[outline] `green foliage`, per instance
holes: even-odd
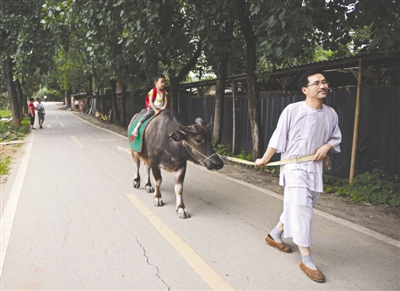
[[[11,109],[10,105],[10,101],[8,97],[8,94],[4,93],[1,93],[0,96],[0,110],[9,110]]]
[[[367,172],[355,178],[352,183],[344,186],[338,187],[337,191],[337,195],[347,195],[355,202],[365,201],[366,202],[371,202],[381,204],[387,204],[394,207],[400,206],[400,182],[398,176],[391,176],[387,174],[381,169],[374,169],[371,173]]]
[[[325,174],[325,172],[323,176],[324,192],[327,193],[336,193],[338,188],[342,186],[344,186],[348,184],[348,180]]]
[[[30,119],[26,118],[21,122],[21,126],[14,125],[10,122],[6,121],[1,121],[0,124],[0,142],[10,141],[14,140],[18,140],[22,139],[26,136],[29,131],[29,120]]]
[[[9,169],[9,165],[11,161],[10,157],[4,157],[2,156],[0,160],[0,175],[3,175],[8,173]]]
[[[246,154],[244,150],[242,149],[240,154],[239,154],[235,157],[242,159],[250,161],[253,161],[252,153],[250,153]]]
[[[268,167],[268,171],[273,174],[278,175],[280,175],[280,166],[270,166],[272,167]]]
[[[363,1],[351,0],[346,2],[350,9],[346,15],[346,20],[342,23],[346,26],[345,30],[350,31],[353,35],[353,47],[354,51],[364,51],[375,52],[399,50],[400,42],[400,36],[399,32],[400,28],[400,7],[398,1],[389,0],[373,1]]]
[[[39,98],[43,101],[60,101],[62,100],[62,96],[61,92],[56,90],[40,89],[40,90],[34,93],[32,97],[36,100]],[[45,95],[48,98],[44,98]]]
[[[231,154],[229,148],[229,146],[228,145],[218,144],[213,144],[213,146],[217,154],[225,156],[229,156]]]
[[[12,114],[11,110],[0,110],[0,118],[9,118],[13,115]]]

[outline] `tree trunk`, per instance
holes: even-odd
[[[112,119],[115,121],[119,121],[119,117],[117,101],[116,86],[117,80],[113,79],[110,81],[111,85],[111,91],[112,99],[111,97],[112,107]]]
[[[105,113],[104,111],[105,109],[105,97],[104,82],[101,83],[100,96],[99,94],[100,98],[100,103],[98,106],[97,104],[98,108],[97,110],[102,112]]]
[[[253,159],[259,158],[261,153],[260,146],[261,137],[260,124],[261,124],[260,117],[259,99],[256,81],[256,76],[255,72],[256,68],[256,38],[254,34],[253,28],[250,20],[248,11],[245,0],[241,0],[239,5],[240,5],[241,10],[239,23],[246,42],[246,58],[247,64],[246,68],[247,80],[247,88],[248,106],[250,121],[252,135],[253,149],[252,153]]]
[[[6,84],[10,101],[12,114],[12,124],[19,126],[21,126],[21,111],[15,84],[13,80],[12,66],[12,62],[11,58],[7,58],[4,62],[3,65],[4,77]]]
[[[223,125],[223,116],[225,93],[225,87],[227,72],[229,57],[229,53],[225,52],[220,52],[217,62],[217,74],[216,87],[215,108],[214,127],[213,129],[212,142],[218,144],[221,142],[222,131]],[[230,38],[233,32],[233,27],[231,23],[227,21],[226,26],[225,34],[229,39],[228,45],[230,46]]]
[[[23,110],[24,98],[25,100],[21,84],[18,78],[14,83],[15,83],[15,85],[18,97],[18,101],[20,106],[20,115],[21,121],[23,118]]]
[[[176,112],[178,112],[179,106],[178,98],[179,98],[178,90],[178,86],[182,80],[190,71],[196,64],[199,56],[200,56],[202,50],[200,41],[197,45],[197,48],[191,59],[179,72],[177,76],[170,76],[170,86],[168,100],[169,105],[170,103],[170,108]]]
[[[70,88],[66,91],[66,95],[67,105],[72,109],[71,99],[72,89]]]
[[[126,88],[127,90],[126,83],[124,82],[122,82],[122,88],[121,105],[121,125],[125,127],[127,126],[126,117],[126,102],[127,96]]]
[[[88,81],[87,96],[92,96],[93,94],[93,88],[92,90],[93,82],[93,77],[92,73],[89,73],[88,78],[87,76]]]
[[[215,112],[213,132],[212,138],[212,142],[218,144],[221,142],[222,129],[223,125],[223,113],[224,107],[225,87],[227,72],[227,68],[229,56],[226,52],[225,54],[221,54],[217,62],[217,76],[216,85],[215,108]]]
[[[179,106],[179,96],[178,87],[180,82],[181,81],[176,78],[171,78],[170,80],[170,84],[168,98],[168,102],[170,109],[176,112],[178,112]]]

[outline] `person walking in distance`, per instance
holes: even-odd
[[[44,106],[41,102],[41,99],[39,98],[37,98],[38,105],[37,103],[36,108],[38,113],[38,117],[40,129],[43,129],[43,125],[42,127],[45,117],[45,110]]]
[[[30,128],[34,130],[37,130],[34,128],[35,118],[35,111],[34,98],[30,98],[30,102],[28,106],[28,115],[30,119]]]
[[[338,125],[338,117],[333,108],[323,104],[323,99],[327,97],[328,83],[321,71],[313,70],[308,70],[300,78],[298,82],[299,88],[306,97],[305,101],[296,102],[287,106],[283,111],[263,157],[255,161],[255,166],[259,167],[268,163],[272,156],[276,153],[281,153],[281,160],[297,158],[309,155],[315,154],[311,161],[281,165],[279,184],[284,187],[284,200],[283,211],[276,226],[267,236],[265,240],[270,245],[280,251],[287,253],[291,252],[290,246],[284,243],[281,237],[283,233],[285,238],[293,238],[293,242],[298,246],[301,256],[300,268],[310,279],[321,283],[326,281],[325,276],[316,266],[311,256],[310,249],[312,218],[313,208],[317,202],[323,189],[322,175],[323,171],[323,160],[329,151],[340,153],[341,132]]]
[[[79,103],[79,108],[81,113],[83,113],[85,105],[84,104],[83,100],[81,99]]]

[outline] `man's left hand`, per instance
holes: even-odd
[[[313,159],[313,161],[319,161],[324,159],[327,155],[327,154],[332,147],[331,145],[327,144],[325,144],[316,150],[315,155]]]

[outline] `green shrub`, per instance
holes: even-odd
[[[246,154],[244,150],[242,148],[240,155],[239,153],[236,157],[241,159],[249,161],[253,161],[253,158],[251,153]]]
[[[338,187],[336,194],[349,196],[354,202],[358,202],[362,201],[383,204],[387,204],[394,207],[400,206],[400,182],[398,176],[390,176],[381,169],[374,169],[371,173],[367,172],[356,177],[351,184]]]
[[[217,154],[225,156],[227,156],[231,155],[230,150],[229,152],[229,147],[227,145],[219,144],[213,144],[213,146]]]
[[[3,118],[9,118],[13,115],[12,114],[11,110],[0,110],[0,119]]]
[[[348,180],[346,179],[341,178],[329,175],[325,173],[323,175],[324,192],[327,193],[333,193],[337,192],[338,187],[348,185]]]

